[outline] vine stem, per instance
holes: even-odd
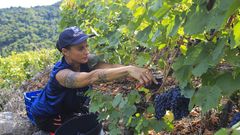
[[[163,87],[164,87],[168,76],[173,63],[173,61],[177,55],[178,51],[178,49],[174,49],[176,50],[173,52],[172,58],[171,56],[172,59],[169,63],[168,61],[168,65],[165,67],[164,68],[164,73],[163,82],[159,89],[155,92],[152,94],[157,94],[161,93]]]
[[[149,61],[147,65],[144,66],[145,68],[149,68],[150,64],[156,60],[158,52],[158,49],[155,49],[153,55],[153,56],[150,61]]]

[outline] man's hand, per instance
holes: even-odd
[[[151,85],[153,83],[157,84],[158,83],[154,77],[153,76],[151,72],[147,69],[137,67],[133,66],[131,66],[131,69],[129,71],[129,75],[134,78],[138,80],[141,84],[142,85]]]

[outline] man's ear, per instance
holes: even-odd
[[[65,48],[62,48],[62,53],[64,56],[68,56],[69,54],[69,50]]]

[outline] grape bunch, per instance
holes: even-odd
[[[235,114],[231,121],[229,125],[229,127],[231,127],[240,121],[240,112],[239,112]]]
[[[154,99],[155,104],[154,107],[155,105],[155,110],[156,118],[159,119],[163,117],[165,115],[166,111],[166,110],[170,110],[171,108],[171,103],[170,105],[171,101],[171,98],[170,93],[166,92],[167,93],[163,93],[160,95],[161,94],[156,95],[155,100]]]
[[[180,88],[179,87],[175,87],[163,93],[156,95],[155,98],[154,103],[155,101],[155,117],[158,119],[162,118],[165,114],[167,110],[171,110],[172,111],[174,115],[174,119],[177,120],[181,119],[183,117],[187,116],[189,113],[188,107],[189,103],[189,98],[185,98],[180,92]]]

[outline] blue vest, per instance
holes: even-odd
[[[88,90],[92,86],[88,86],[80,88],[67,88],[63,86],[57,81],[55,77],[58,72],[59,71],[65,69],[69,69],[72,67],[66,61],[64,57],[62,57],[62,59],[56,63],[50,74],[50,78],[48,82],[41,93],[40,94],[35,100],[32,105],[31,110],[32,114],[35,116],[45,117],[58,115],[61,114],[67,114],[77,112],[87,99],[88,97],[84,96],[84,92]],[[80,72],[90,72],[90,68],[89,70],[88,64],[81,64],[80,68]]]

